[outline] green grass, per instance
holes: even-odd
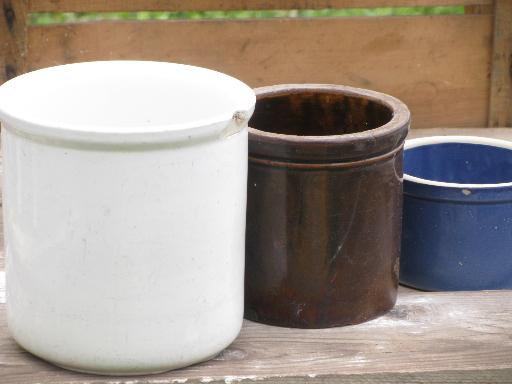
[[[212,11],[190,12],[114,12],[92,13],[35,13],[30,15],[30,23],[33,25],[42,25],[58,23],[65,23],[95,21],[100,20],[170,20],[193,19],[240,19],[263,18],[276,18],[321,17],[375,16],[428,15],[459,14],[464,14],[464,6],[445,6],[443,7],[407,7],[385,8],[374,8],[368,9],[364,8],[348,9],[300,10],[275,10],[241,11]]]

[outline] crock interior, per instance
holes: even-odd
[[[242,82],[221,73],[197,67],[161,62],[139,61],[106,61],[82,63],[53,67],[25,74],[6,83],[0,89],[0,112],[18,119],[32,122],[39,125],[88,131],[113,132],[151,131],[153,127],[165,127],[170,130],[187,124],[194,126],[206,122],[213,123],[223,119],[230,119],[236,111],[252,109],[254,101],[254,92]]]
[[[389,122],[394,117],[391,107],[362,96],[345,95],[331,91],[304,90],[263,96],[258,97],[255,111],[249,123],[250,127],[263,131],[280,134],[306,136],[318,136],[337,135],[360,132],[379,127]]]
[[[420,146],[406,149],[404,153],[404,173],[413,176],[428,180],[451,183],[466,184],[495,184],[512,182],[512,149],[505,148],[488,145],[467,143],[440,143]]]

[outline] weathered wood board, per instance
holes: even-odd
[[[170,0],[91,0],[1,0],[3,15],[0,19],[0,83],[15,75],[30,70],[53,65],[91,60],[132,59],[171,61],[204,66],[226,72],[255,86],[283,83],[337,83],[373,89],[392,94],[404,100],[413,111],[413,128],[427,128],[439,126],[464,127],[507,125],[511,115],[509,62],[511,22],[508,1],[494,2],[490,0],[285,0],[200,0],[189,2]],[[219,10],[304,9],[419,6],[445,6],[461,5],[466,7],[466,15],[387,17],[286,18],[241,20],[100,21],[40,26],[29,25],[27,15],[34,12],[191,11]]]
[[[5,321],[5,305],[0,304],[0,383],[5,384],[69,384],[118,383],[133,384],[265,382],[274,383],[368,383],[415,382],[459,383],[472,382],[512,383],[512,291],[503,291],[444,293],[427,293],[405,289],[401,290],[397,306],[388,315],[361,325],[321,330],[302,330],[267,326],[246,321],[240,336],[229,348],[211,361],[177,371],[146,377],[114,378],[80,374],[66,371],[46,363],[21,350],[9,336]]]
[[[494,28],[493,43],[491,81],[491,89],[489,103],[489,120],[488,125],[492,127],[507,126],[512,126],[512,1],[508,0],[496,0],[494,8]]]
[[[459,16],[364,17],[338,18],[173,21],[107,21],[30,27],[27,32],[27,70],[65,63],[94,60],[129,59],[160,60],[198,65],[218,70],[234,76],[255,87],[283,83],[326,83],[343,84],[378,90],[394,95],[407,103],[413,113],[413,127],[420,128],[439,126],[462,127],[486,126],[488,118],[489,80],[493,15],[476,15]]]

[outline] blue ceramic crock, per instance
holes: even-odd
[[[512,288],[512,142],[486,138],[463,136],[446,136],[415,139],[406,141],[404,156],[404,207],[402,248],[400,274],[401,283],[424,290],[471,290]]]

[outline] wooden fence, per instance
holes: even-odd
[[[253,86],[298,82],[347,84],[387,92],[404,100],[413,112],[413,127],[457,127],[512,126],[512,0],[268,0],[133,0],[0,0],[2,7],[0,18],[0,82],[27,71],[53,65],[80,61],[112,59],[141,59],[171,61],[203,66],[223,71],[241,79]],[[28,24],[28,14],[34,12],[184,11],[209,10],[303,9],[417,6],[443,6],[464,5],[466,12],[460,15],[307,18],[137,21],[113,21],[109,20],[36,26]]]

